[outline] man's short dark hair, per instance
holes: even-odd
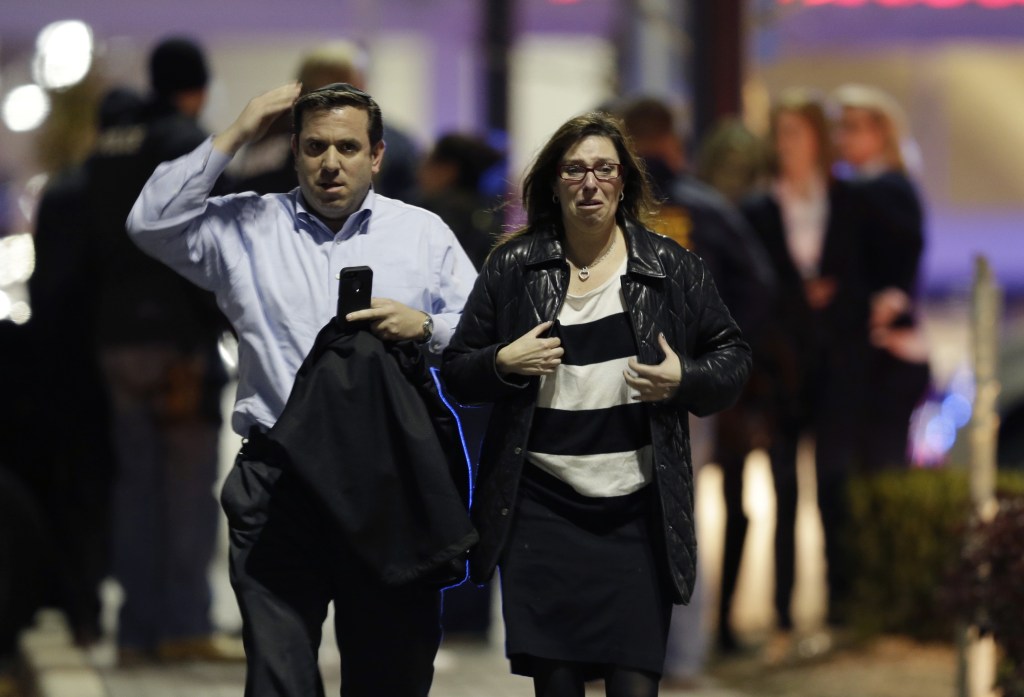
[[[209,72],[203,51],[193,40],[182,37],[173,37],[161,41],[150,54],[149,65],[150,78],[152,89],[161,97],[170,97],[178,93],[206,87],[209,79]]]
[[[641,97],[632,100],[623,106],[621,112],[622,121],[626,131],[633,139],[640,140],[663,137],[675,133],[674,120],[671,108],[662,100],[652,97]]]
[[[370,95],[348,83],[333,83],[310,92],[300,97],[293,106],[292,114],[293,120],[293,132],[296,136],[300,134],[305,114],[309,112],[349,106],[366,111],[369,118],[368,134],[371,148],[383,139],[383,122],[380,108]]]

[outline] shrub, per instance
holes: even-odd
[[[964,532],[971,515],[968,473],[961,468],[896,471],[856,478],[850,482],[850,520],[848,541],[852,575],[850,596],[844,612],[854,629],[865,635],[887,632],[905,634],[920,640],[953,640],[956,617],[944,610],[943,593],[945,581],[959,557]],[[998,488],[1002,493],[1024,495],[1024,474],[1017,472],[1000,472]]]
[[[947,590],[952,607],[960,618],[980,628],[983,633],[990,633],[1002,650],[1003,656],[997,682],[1005,697],[1024,697],[1024,495],[1001,500],[999,512],[987,523],[974,518],[968,527],[959,560],[947,583]]]

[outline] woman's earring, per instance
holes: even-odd
[[[557,194],[553,194],[552,197],[553,204],[554,203],[558,203],[559,199]]]
[[[619,200],[622,201],[624,200],[624,191],[622,192],[620,192]]]

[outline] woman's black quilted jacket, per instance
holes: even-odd
[[[693,479],[689,445],[688,412],[703,416],[729,407],[740,394],[750,367],[750,351],[700,258],[670,240],[629,221],[624,228],[630,258],[621,286],[634,331],[640,363],[657,364],[664,359],[656,337],[662,332],[681,360],[684,372],[678,393],[670,402],[653,404],[649,410],[654,462],[654,478],[663,526],[664,560],[670,575],[668,581],[676,602],[688,602],[695,580],[696,550],[693,517]],[[567,292],[569,271],[559,231],[541,228],[496,248],[481,271],[444,358],[443,377],[450,394],[463,403],[491,402],[495,404],[483,446],[471,514],[481,540],[471,554],[471,576],[479,582],[492,576],[507,541],[537,396],[538,378],[500,377],[495,367],[496,352],[540,323],[557,317]]]

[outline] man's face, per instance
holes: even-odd
[[[346,219],[359,208],[371,184],[372,176],[379,171],[384,151],[384,143],[380,142],[371,150],[368,136],[369,116],[365,110],[349,106],[312,111],[306,114],[299,134],[293,137],[292,144],[300,189],[307,204],[328,227],[335,231],[340,230]]]

